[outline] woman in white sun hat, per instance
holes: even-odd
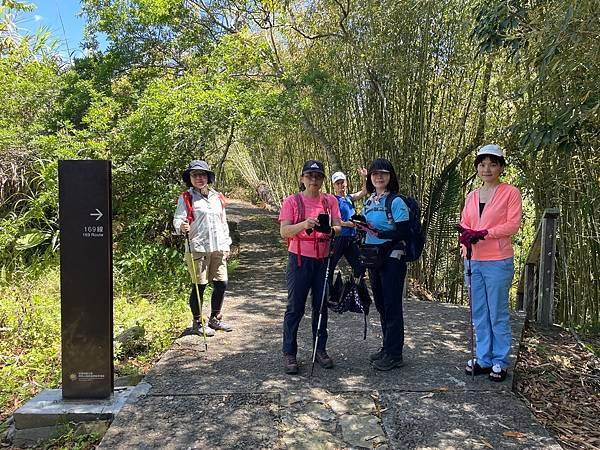
[[[466,249],[471,247],[471,296],[473,320],[476,333],[476,361],[469,360],[465,369],[466,375],[488,375],[491,381],[502,381],[506,378],[511,346],[511,332],[509,308],[509,293],[514,273],[513,251],[511,238],[519,229],[522,216],[522,200],[520,192],[517,188],[507,183],[501,182],[500,177],[506,165],[503,150],[496,143],[481,146],[474,161],[474,166],[482,183],[481,187],[468,194],[461,216],[459,241],[462,245],[463,255],[466,255]]]
[[[215,180],[215,175],[205,161],[193,160],[181,176],[188,188],[180,195],[173,221],[174,228],[178,234],[187,235],[185,261],[192,278],[192,287],[189,299],[189,303],[193,318],[192,333],[213,336],[216,330],[232,331],[232,326],[222,321],[222,308],[228,279],[227,264],[231,242],[225,209],[225,200],[222,194],[211,187]],[[202,316],[203,294],[209,282],[213,285],[211,300],[211,313],[206,327]]]

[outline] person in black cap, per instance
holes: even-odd
[[[297,331],[305,310],[306,301],[310,290],[312,294],[312,324],[313,342],[317,342],[315,359],[322,367],[330,369],[335,365],[326,350],[327,336],[327,309],[326,304],[321,311],[326,278],[327,263],[329,256],[331,239],[339,230],[341,222],[337,199],[333,195],[321,193],[325,175],[323,165],[320,161],[309,160],[304,163],[300,179],[300,192],[288,196],[283,202],[279,217],[281,237],[288,239],[287,284],[288,298],[283,327],[283,358],[285,373],[296,374],[299,370],[297,359]],[[322,318],[320,327],[318,326],[320,314]]]
[[[382,348],[368,357],[375,369],[385,371],[400,367],[403,362],[404,328],[402,296],[407,265],[402,259],[403,252],[396,244],[410,236],[410,230],[408,226],[409,213],[407,205],[398,195],[399,185],[393,165],[387,159],[375,159],[368,169],[366,188],[370,195],[364,205],[363,213],[373,233],[366,235],[365,244],[377,246],[382,263],[378,268],[369,268],[369,279],[371,283],[375,306],[380,315],[383,338]],[[390,211],[386,211],[386,199],[392,195]]]
[[[193,317],[192,333],[214,336],[214,330],[232,331],[232,326],[222,321],[222,309],[228,277],[226,261],[229,255],[231,240],[225,212],[225,200],[222,194],[209,186],[215,182],[215,175],[205,161],[193,160],[181,176],[189,189],[180,195],[174,217],[173,224],[177,234],[185,234],[190,238],[186,240],[185,261],[193,281],[189,302]],[[211,300],[211,312],[207,327],[202,328],[201,311],[200,306],[205,288],[210,281],[214,285]],[[194,284],[196,280],[198,284],[197,289]]]

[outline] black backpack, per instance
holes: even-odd
[[[415,198],[395,193],[391,193],[386,199],[385,204],[385,212],[389,223],[394,223],[391,206],[394,198],[399,197],[403,200],[407,207],[409,212],[409,228],[411,236],[408,240],[404,241],[405,246],[403,260],[407,262],[413,262],[420,258],[424,247],[425,239],[421,222],[421,209],[419,203]]]
[[[366,339],[367,329],[367,317],[372,301],[363,275],[358,280],[351,276],[344,282],[341,273],[337,271],[337,276],[331,288],[327,306],[332,310],[340,314],[348,311],[363,314],[364,320],[364,324],[363,339]]]

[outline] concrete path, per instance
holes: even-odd
[[[493,383],[480,376],[473,381],[462,372],[468,358],[467,341],[468,308],[408,299],[405,303],[406,342],[403,368],[387,372],[375,372],[368,363],[366,355],[379,349],[381,338],[378,317],[374,308],[370,315],[367,339],[362,340],[363,318],[356,314],[330,314],[328,351],[337,364],[333,371],[316,367],[313,377],[309,379],[311,352],[309,307],[299,333],[299,355],[302,370],[298,376],[285,375],[282,370],[281,325],[286,303],[285,274],[286,252],[278,233],[277,216],[244,203],[236,202],[228,206],[229,217],[238,217],[242,243],[240,262],[228,289],[225,308],[226,319],[237,327],[230,333],[219,333],[208,341],[208,353],[204,349],[201,337],[186,335],[180,337],[145,378],[147,394],[124,408],[111,425],[99,447],[105,449],[314,449],[371,448],[516,449],[520,448],[561,449],[512,391],[510,378],[503,383]],[[514,337],[519,337],[522,317],[515,317]]]

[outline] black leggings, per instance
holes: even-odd
[[[213,281],[213,290],[211,298],[211,313],[210,317],[216,317],[220,318],[222,305],[224,300],[224,295],[227,284],[225,281]],[[199,319],[201,314],[199,300],[196,294],[196,288],[193,283],[189,299],[189,303],[194,319]],[[203,298],[204,292],[207,284],[197,284],[200,297]]]

